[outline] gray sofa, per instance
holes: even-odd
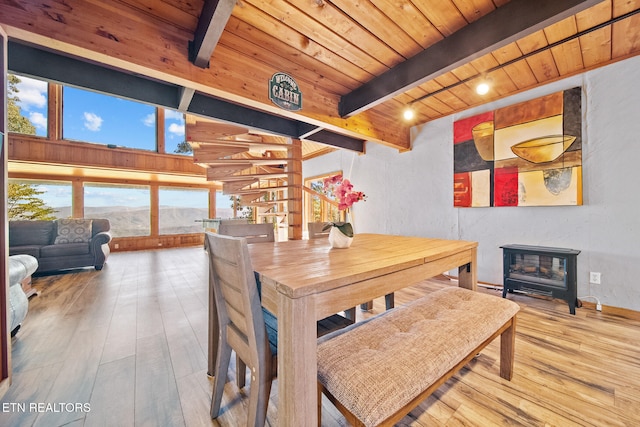
[[[110,252],[108,244],[111,240],[109,219],[59,219],[48,221],[41,220],[31,221],[9,221],[9,255],[27,254],[36,258],[38,262],[38,268],[36,273],[40,273],[91,266],[97,270],[101,270]]]

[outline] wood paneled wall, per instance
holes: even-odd
[[[8,148],[8,155],[10,160],[15,161],[31,162],[72,166],[117,169],[125,171],[190,175],[196,177],[205,177],[205,171],[203,167],[194,164],[192,156],[180,156],[156,153],[140,150],[124,148],[109,148],[104,145],[60,140],[13,133],[9,135]]]

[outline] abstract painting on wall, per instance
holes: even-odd
[[[454,207],[582,205],[582,190],[581,87],[571,89],[456,121],[454,125]]]

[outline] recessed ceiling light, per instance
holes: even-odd
[[[412,120],[415,116],[415,114],[413,110],[409,107],[408,107],[404,110],[403,115],[404,119],[408,121],[408,120]]]
[[[486,95],[489,91],[490,88],[488,83],[486,83],[484,81],[477,85],[476,90],[477,94],[482,95]]]

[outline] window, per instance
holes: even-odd
[[[90,183],[84,183],[84,217],[89,218],[105,218],[110,220],[112,237],[150,236],[150,190],[148,186],[119,185]]]
[[[7,108],[8,130],[13,132],[41,136],[47,136],[48,87],[47,82],[18,75],[8,74],[7,101]]]
[[[10,220],[29,219],[48,219],[67,218],[72,216],[72,187],[69,182],[26,180],[9,179],[8,184],[8,214]]]
[[[192,152],[191,146],[186,142],[185,123],[184,114],[174,110],[165,109],[165,153],[170,154],[175,154],[190,155]]]
[[[305,192],[307,211],[307,222],[333,222],[340,221],[340,212],[337,206],[330,203],[319,196],[316,196]],[[305,186],[320,194],[324,194],[323,185],[323,179],[335,175],[335,173],[329,175],[318,177],[316,177],[305,180]],[[331,194],[327,195],[330,199],[334,199],[336,195]]]
[[[226,195],[221,191],[216,191],[216,218],[234,218],[232,196]]]
[[[160,187],[159,192],[159,234],[176,234],[199,233],[203,232],[203,224],[196,221],[209,218],[209,190],[177,188],[171,187]]]
[[[124,147],[156,151],[156,116],[155,107],[140,103],[97,93],[65,86],[63,90],[63,138],[72,140],[94,142],[118,147]]]

